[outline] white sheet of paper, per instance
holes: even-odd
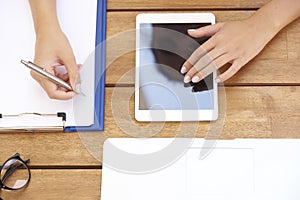
[[[95,48],[96,27],[97,5],[97,0],[91,0],[87,1],[81,0],[57,0],[57,11],[60,24],[64,32],[69,40],[74,52],[77,63],[84,64],[81,71],[82,91],[86,96],[77,95],[74,99],[66,101],[54,100],[49,99],[45,91],[39,86],[35,80],[31,78],[29,69],[20,63],[21,59],[32,61],[34,57],[35,35],[31,12],[28,0],[0,0],[0,60],[1,64],[0,69],[0,113],[4,115],[31,112],[54,114],[58,112],[67,112],[67,117],[66,126],[87,126],[93,124],[94,120],[94,67],[93,52]],[[44,119],[46,120],[16,120],[13,126],[57,126],[61,125],[61,121]],[[10,127],[12,124],[4,118],[0,120],[0,127]]]
[[[264,200],[268,199],[277,200],[296,200],[300,199],[300,193],[299,189],[300,181],[300,139],[250,139],[218,140],[216,145],[208,156],[203,159],[199,159],[203,145],[206,141],[201,138],[195,138],[186,151],[182,151],[183,156],[177,157],[172,153],[183,147],[179,144],[186,144],[187,138],[109,138],[104,143],[103,161],[101,189],[101,200],[108,200],[120,199],[125,200],[163,200],[167,199],[178,200],[186,199],[193,200],[238,200],[242,199],[251,200]],[[174,161],[171,165],[161,165],[166,160],[173,157]],[[149,166],[157,166],[161,164],[160,170],[149,171]],[[138,173],[133,173],[133,171],[126,171],[128,166],[139,169]],[[177,145],[168,150],[166,155],[166,151],[176,139]],[[144,173],[141,173],[140,166],[146,167]]]

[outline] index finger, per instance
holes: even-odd
[[[211,38],[202,45],[195,50],[192,54],[184,63],[181,69],[181,73],[183,74],[189,71],[198,61],[201,58],[214,48],[214,45],[213,38]]]

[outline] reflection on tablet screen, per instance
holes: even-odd
[[[140,45],[139,82],[140,87],[139,98],[139,110],[201,110],[205,109],[212,110],[214,109],[213,85],[213,74],[210,75],[203,80],[195,84],[193,83],[185,84],[183,80],[184,75],[180,73],[181,67],[185,61],[199,46],[205,42],[209,38],[192,38],[187,34],[187,30],[202,27],[211,24],[207,23],[196,23],[176,24],[172,23],[156,24],[142,23],[140,27]]]

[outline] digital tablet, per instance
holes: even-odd
[[[137,121],[205,121],[216,120],[218,115],[218,104],[216,76],[216,71],[198,83],[191,83],[185,84],[183,81],[184,75],[180,73],[181,67],[187,58],[202,44],[210,38],[205,37],[203,38],[193,38],[187,34],[187,30],[214,24],[216,19],[212,13],[169,13],[167,14],[139,14],[136,19],[136,68],[135,91],[135,117]]]

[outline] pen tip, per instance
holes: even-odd
[[[21,60],[21,63],[25,65],[29,64],[26,62],[27,61]]]

